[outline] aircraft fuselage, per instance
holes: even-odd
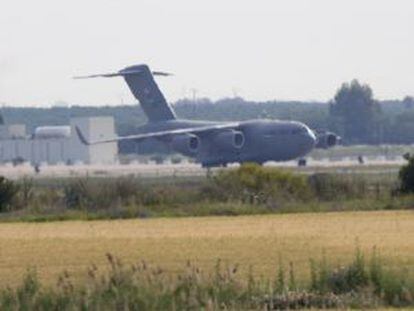
[[[174,136],[161,139],[160,140],[170,145],[175,151],[194,158],[204,166],[212,166],[225,165],[229,163],[240,162],[252,162],[263,163],[269,161],[286,161],[296,159],[304,156],[312,150],[316,143],[316,138],[314,133],[305,124],[294,121],[266,120],[251,120],[249,121],[240,122],[238,127],[232,129],[230,134],[239,133],[241,139],[238,145],[226,144],[221,144],[217,139],[218,135],[223,135],[223,130],[212,131],[197,135],[198,143],[197,148],[187,150],[181,146],[174,148],[174,144],[170,144]],[[193,128],[221,124],[218,122],[212,122],[185,120],[170,120],[172,121],[152,122],[147,124],[141,128],[140,133],[164,131],[186,128]]]

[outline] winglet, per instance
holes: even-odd
[[[78,137],[82,144],[86,145],[87,146],[91,145],[91,144],[85,137],[81,131],[78,126],[75,126],[75,129]]]

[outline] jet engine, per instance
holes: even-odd
[[[190,134],[184,134],[180,135],[174,136],[171,142],[171,147],[176,151],[182,153],[186,155],[194,155],[198,150],[200,145],[200,141],[199,139],[196,135]]]
[[[244,146],[245,140],[244,134],[240,131],[230,130],[231,131],[227,131],[217,134],[214,139],[214,144],[220,148],[224,150],[233,150],[242,148]]]
[[[327,149],[335,146],[339,143],[340,137],[331,132],[325,132],[317,135],[317,141],[316,148],[318,148]]]

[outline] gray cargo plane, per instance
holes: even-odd
[[[139,134],[96,141],[89,141],[85,138],[80,129],[76,128],[77,135],[83,144],[91,145],[129,140],[134,141],[141,141],[146,139],[153,138],[168,144],[174,151],[193,158],[204,167],[225,166],[229,163],[255,162],[262,164],[268,161],[287,161],[303,157],[315,148],[328,148],[337,145],[338,138],[335,134],[326,132],[318,134],[302,123],[294,121],[270,120],[253,120],[238,122],[214,122],[187,120],[178,119],[173,110],[166,100],[155,81],[153,76],[167,76],[171,74],[156,71],[152,72],[147,65],[134,65],[114,73],[85,76],[74,78],[123,77],[135,98],[139,101],[148,119],[147,123],[140,128]]]

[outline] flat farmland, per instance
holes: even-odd
[[[323,252],[330,263],[335,264],[347,263],[353,258],[357,244],[368,256],[373,247],[377,248],[386,265],[395,268],[405,268],[409,271],[414,271],[414,211],[383,211],[381,212],[356,212],[305,214],[290,214],[259,216],[181,218],[168,218],[110,221],[75,221],[40,223],[0,223],[0,286],[16,285],[29,267],[35,267],[41,280],[51,284],[55,283],[58,275],[66,270],[79,280],[90,265],[94,264],[101,269],[107,267],[106,253],[110,253],[119,258],[125,263],[132,263],[143,260],[153,265],[158,265],[173,273],[183,268],[189,259],[204,270],[214,269],[217,258],[232,264],[238,264],[245,273],[252,265],[254,274],[268,276],[276,274],[280,259],[286,264],[291,261],[299,278],[307,278],[309,274],[309,258],[321,259]]]

